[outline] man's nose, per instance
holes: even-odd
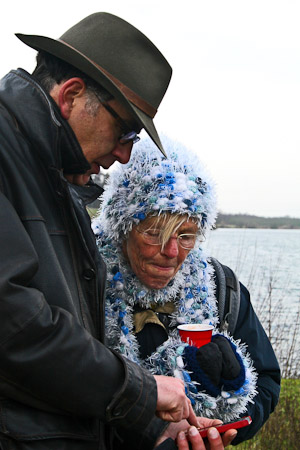
[[[125,164],[130,160],[131,153],[133,145],[133,143],[132,141],[125,144],[120,144],[119,141],[116,147],[112,152],[113,154],[117,159],[120,163]]]
[[[173,258],[177,256],[179,251],[177,237],[170,237],[170,238],[164,247],[164,248],[161,249],[161,253],[168,257],[169,258]]]

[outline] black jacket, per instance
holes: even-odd
[[[132,448],[152,448],[154,438],[164,426],[154,415],[156,404],[156,385],[153,377],[137,366],[107,349],[104,344],[103,327],[104,316],[103,305],[105,266],[97,252],[83,198],[92,200],[99,195],[98,187],[91,184],[81,189],[68,184],[63,175],[62,167],[68,173],[84,173],[89,167],[73,131],[61,116],[55,103],[25,71],[19,69],[8,74],[0,83],[0,312],[0,447],[9,442],[8,448],[14,448],[13,440],[18,440],[33,449],[80,449],[89,450],[111,448],[112,435],[106,430],[127,428],[132,437]]]

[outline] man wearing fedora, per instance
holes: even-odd
[[[166,421],[188,420],[192,425],[197,423],[181,381],[167,377],[153,377],[135,364],[106,348],[104,332],[104,306],[105,266],[96,249],[85,205],[101,195],[101,189],[90,180],[90,175],[98,173],[100,166],[108,168],[116,161],[126,163],[140,131],[143,127],[162,153],[163,148],[153,122],[153,118],[169,84],[172,69],[159,50],[138,30],[118,17],[105,13],[96,13],[84,19],[56,40],[41,36],[17,34],[21,41],[38,51],[37,66],[32,75],[21,69],[11,71],[0,82],[0,334],[0,449],[37,450],[77,450],[153,448],[167,426]],[[215,441],[219,448],[223,448],[219,435]]]

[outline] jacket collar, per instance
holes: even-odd
[[[72,190],[76,192],[76,193],[80,198],[85,206],[86,206],[96,200],[103,192],[103,188],[98,185],[91,180],[84,186],[82,186],[70,184],[68,185],[71,186]]]
[[[83,154],[82,150],[72,129],[66,120],[62,117],[58,108],[54,101],[42,88],[32,76],[22,69],[10,71],[1,81],[0,84],[0,97],[1,101],[14,116],[23,134],[27,137],[34,149],[46,166],[50,165],[69,173],[84,173],[89,170],[90,166]]]

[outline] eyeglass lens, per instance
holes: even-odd
[[[130,128],[127,124],[117,113],[112,107],[105,102],[101,102],[104,107],[118,122],[123,133],[122,134],[119,138],[119,142],[122,144],[126,144],[130,142],[132,140],[133,144],[139,141],[140,139],[136,131],[130,129]]]
[[[137,231],[143,235],[145,242],[149,244],[150,245],[160,245],[162,244],[161,239],[161,234],[160,230],[152,229],[154,230],[145,231],[141,231],[137,229]],[[176,237],[178,243],[182,248],[187,249],[191,249],[194,247],[196,240],[197,236],[198,235],[190,233],[191,234],[187,233],[188,234],[181,234]]]

